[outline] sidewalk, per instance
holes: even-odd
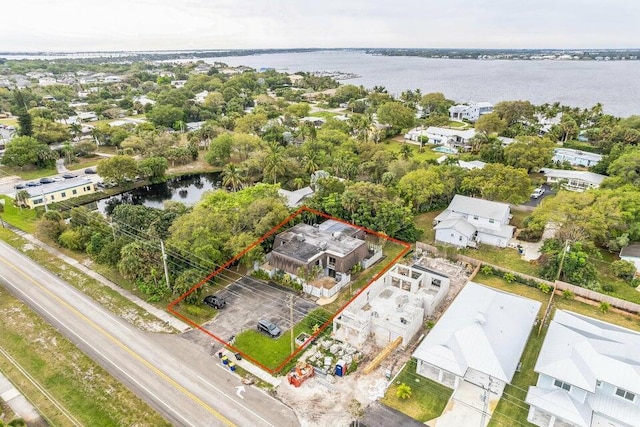
[[[96,272],[74,259],[69,257],[58,250],[42,242],[32,235],[11,226],[12,231],[24,238],[33,244],[45,250],[70,265],[115,291],[135,304],[181,332],[184,332],[191,329],[189,325],[176,318],[163,310],[157,308],[130,292],[122,288]]]
[[[0,374],[0,399],[6,403],[17,416],[25,420],[26,423],[31,426],[40,425],[45,426],[47,425],[40,415],[30,402],[25,398],[1,372]]]
[[[238,366],[251,374],[256,377],[270,384],[276,389],[281,383],[281,379],[275,377],[270,374],[262,369],[254,365],[250,362],[244,359],[237,360],[234,354],[228,350],[224,349],[226,350],[222,350],[223,355],[225,355]],[[216,353],[216,359],[217,357],[217,351]]]

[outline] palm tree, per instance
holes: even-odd
[[[228,163],[224,168],[222,172],[222,182],[223,186],[231,188],[233,192],[235,192],[243,187],[245,183],[245,173],[243,169],[239,168],[233,163]]]
[[[20,208],[21,209],[23,208],[22,207],[27,205],[26,202],[30,197],[30,195],[27,190],[21,190],[16,193],[15,200]]]
[[[274,184],[277,182],[278,176],[284,175],[286,169],[284,163],[284,150],[282,146],[276,143],[269,143],[269,151],[267,155],[264,160],[264,176],[272,179]]]
[[[412,148],[406,143],[400,147],[400,157],[405,160],[409,160],[409,158],[413,157],[414,154]]]
[[[396,396],[400,399],[405,400],[410,398],[412,393],[412,390],[410,386],[404,383],[401,383],[398,387],[396,391]]]
[[[311,174],[315,172],[320,168],[318,164],[317,156],[316,152],[310,151],[312,152],[310,152],[304,156],[303,160],[304,166],[304,170],[309,174]]]
[[[305,182],[303,178],[298,177],[293,180],[293,185],[294,185],[296,189],[300,189],[303,187],[304,187]]]
[[[82,126],[76,122],[73,123],[68,126],[73,136],[73,140],[77,142],[78,136],[82,131]]]

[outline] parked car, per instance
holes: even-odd
[[[224,298],[214,295],[209,295],[204,298],[203,302],[207,305],[213,308],[220,309],[224,308],[226,306],[226,302]]]
[[[75,174],[68,172],[67,172],[62,175],[62,176],[64,179],[68,179],[75,178],[76,176]]]
[[[542,196],[545,192],[545,189],[541,187],[537,188],[536,188],[531,195],[532,198],[537,199]]]
[[[85,174],[95,174],[98,172],[94,169],[92,168],[88,168],[84,170]]]
[[[43,185],[40,182],[36,181],[31,181],[33,182],[28,182],[25,184],[27,188],[28,187],[35,187]]]
[[[257,325],[258,331],[264,333],[273,338],[276,338],[280,336],[282,332],[280,328],[272,322],[265,320],[260,320]]]
[[[14,185],[14,189],[18,189],[17,190],[26,188],[26,185],[22,183],[21,183]]]
[[[53,179],[48,177],[43,177],[45,178],[41,178],[40,181],[41,184],[46,184],[53,183],[54,181]]]

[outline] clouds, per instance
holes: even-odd
[[[305,0],[120,0],[101,1],[66,0],[20,0],[2,6],[3,15],[20,19],[4,19],[0,28],[0,51],[68,50],[121,50],[221,48],[318,47],[494,47],[498,48],[575,47],[640,47],[640,33],[634,25],[640,20],[640,2],[625,0],[531,0],[527,1],[501,0],[450,0],[446,2],[433,0],[325,0],[321,2]]]

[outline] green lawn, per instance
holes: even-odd
[[[381,402],[386,405],[395,409],[421,422],[425,422],[441,415],[453,391],[453,390],[426,378],[416,375],[416,363],[414,359],[411,359],[387,390],[385,395]],[[410,398],[405,400],[399,399],[396,395],[397,387],[403,383],[410,386],[412,391]]]
[[[2,199],[4,203],[4,212],[0,214],[1,219],[8,223],[26,232],[33,233],[35,230],[37,218],[37,212],[35,209],[21,208],[15,206],[12,198],[4,195],[0,195],[0,199]]]
[[[442,153],[435,152],[431,150],[432,146],[426,144],[422,152],[420,152],[420,147],[414,144],[410,143],[403,142],[393,139],[382,141],[382,145],[385,150],[395,153],[399,155],[401,146],[405,144],[411,147],[413,155],[411,159],[421,162],[432,160],[436,160],[444,154]]]
[[[417,240],[425,243],[433,244],[435,240],[435,232],[433,229],[433,221],[437,215],[439,215],[443,210],[436,210],[419,214],[414,217],[415,222],[417,227],[422,230],[422,233]]]
[[[518,229],[522,229],[524,228],[523,223],[525,218],[532,214],[531,213],[531,212],[524,210],[512,208],[511,213],[513,217],[510,222],[510,224],[514,226]]]
[[[94,157],[84,157],[76,158],[74,162],[70,163],[70,164],[65,162],[65,167],[70,170],[77,170],[91,167],[95,167],[102,158],[98,156]]]
[[[55,167],[43,169],[32,169],[26,168],[22,170],[18,168],[6,166],[0,166],[0,176],[11,176],[16,175],[25,180],[30,180],[37,179],[48,176],[54,175],[58,172]]]
[[[334,112],[328,111],[316,111],[318,112],[310,113],[309,116],[312,117],[318,117],[326,119],[336,117],[334,116],[338,116],[338,114]]]
[[[0,347],[4,350],[77,419],[80,424],[89,426],[119,426],[126,425],[149,426],[166,426],[170,424],[121,383],[83,353],[79,349],[27,307],[0,287],[0,314],[3,320],[0,324]],[[73,425],[68,419],[3,356],[0,359],[0,370],[30,398],[52,425]]]
[[[263,334],[254,329],[248,329],[237,335],[235,339],[234,346],[269,369],[275,369],[283,363],[288,356],[292,354],[291,343],[291,335],[290,330],[283,331],[282,335],[278,338],[274,339]],[[323,317],[328,314],[325,309],[319,308],[307,314],[307,317],[294,326],[294,338],[299,334],[304,332],[309,334],[313,333],[313,325],[316,321],[319,311],[324,312]]]
[[[508,248],[499,248],[488,245],[482,245],[479,249],[468,248],[460,250],[461,254],[484,261],[485,262],[496,265],[529,275],[536,276],[538,275],[538,267],[531,263],[522,259],[516,249]]]
[[[450,120],[447,124],[446,127],[454,128],[458,128],[463,129],[472,127],[468,124],[463,122],[454,121]]]

